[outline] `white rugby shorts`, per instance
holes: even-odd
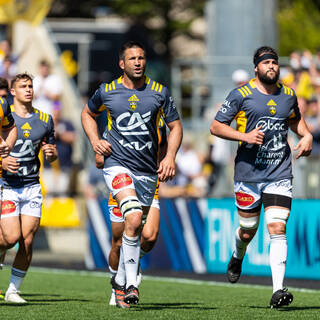
[[[103,169],[104,178],[110,193],[111,193],[112,197],[115,197],[117,193],[126,189],[134,189],[140,202],[142,206],[150,206],[152,202],[155,193],[158,177],[157,175],[145,176],[138,176],[134,174],[128,169],[124,167],[118,166],[114,166],[112,167]]]
[[[40,184],[39,184],[28,187],[18,188],[3,188],[2,193],[2,204],[1,219],[6,218],[22,215],[26,215],[41,218],[41,212],[43,199]]]
[[[262,200],[261,197],[262,193],[274,194],[286,196],[292,198],[292,183],[291,179],[284,179],[276,182],[256,183],[241,182],[235,181],[234,183],[235,203],[238,208],[245,210],[252,209],[259,206]]]

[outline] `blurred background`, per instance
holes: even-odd
[[[294,162],[294,208],[288,225],[289,261],[288,276],[320,278],[319,272],[310,272],[320,267],[320,165],[320,34],[318,30],[320,23],[320,0],[163,0],[109,1],[89,0],[80,3],[73,0],[0,0],[0,75],[9,81],[17,73],[26,71],[34,76],[35,107],[52,115],[55,122],[59,159],[51,166],[45,162],[41,174],[45,200],[41,228],[37,238],[33,264],[94,269],[106,269],[110,240],[110,223],[107,214],[107,192],[101,172],[94,167],[93,153],[81,127],[80,116],[82,108],[101,82],[110,82],[121,74],[118,65],[118,52],[122,43],[133,38],[145,44],[148,60],[147,75],[169,87],[180,113],[185,131],[183,144],[177,158],[178,174],[174,181],[160,186],[161,206],[161,230],[158,243],[152,253],[144,257],[143,269],[223,273],[232,251],[232,235],[238,223],[233,199],[233,161],[238,144],[211,137],[209,133],[210,124],[229,91],[254,77],[252,58],[255,49],[262,45],[272,46],[279,51],[282,82],[296,91],[300,108],[314,137],[314,147],[311,157]],[[245,261],[247,274],[269,275],[267,230],[262,225]],[[297,137],[289,135],[291,146],[297,142]],[[99,120],[104,125],[106,117],[103,113]]]

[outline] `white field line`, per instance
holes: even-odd
[[[178,283],[183,284],[202,285],[236,288],[243,288],[266,289],[270,289],[272,286],[262,285],[240,284],[231,284],[222,282],[197,280],[181,278],[168,277],[148,276],[143,276],[143,280],[157,281],[162,282]],[[34,272],[47,273],[61,275],[73,275],[82,276],[105,277],[110,277],[109,272],[91,271],[72,270],[64,269],[47,268],[39,267],[31,267],[29,272]],[[310,289],[290,287],[290,290],[295,291],[306,293],[319,293],[320,291],[316,289]],[[4,267],[4,269],[9,269],[8,267]]]

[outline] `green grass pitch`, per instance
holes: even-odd
[[[102,273],[31,268],[22,286],[22,295],[29,303],[25,305],[13,305],[0,300],[0,319],[40,320],[63,319],[69,320],[90,319],[110,319],[114,320],[123,319],[178,319],[247,319],[320,319],[320,290],[306,290],[292,289],[294,300],[291,306],[276,310],[269,309],[268,305],[271,295],[271,287],[264,286],[236,285],[200,281],[165,278],[144,277],[140,290],[140,304],[127,310],[119,309],[108,305],[110,290],[109,277]],[[6,268],[0,272],[0,287],[3,291],[7,288],[10,274],[10,270]]]

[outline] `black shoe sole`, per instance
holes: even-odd
[[[130,296],[126,296],[124,299],[124,302],[128,304],[138,304],[139,300],[139,299],[140,298],[135,295],[128,295]]]

